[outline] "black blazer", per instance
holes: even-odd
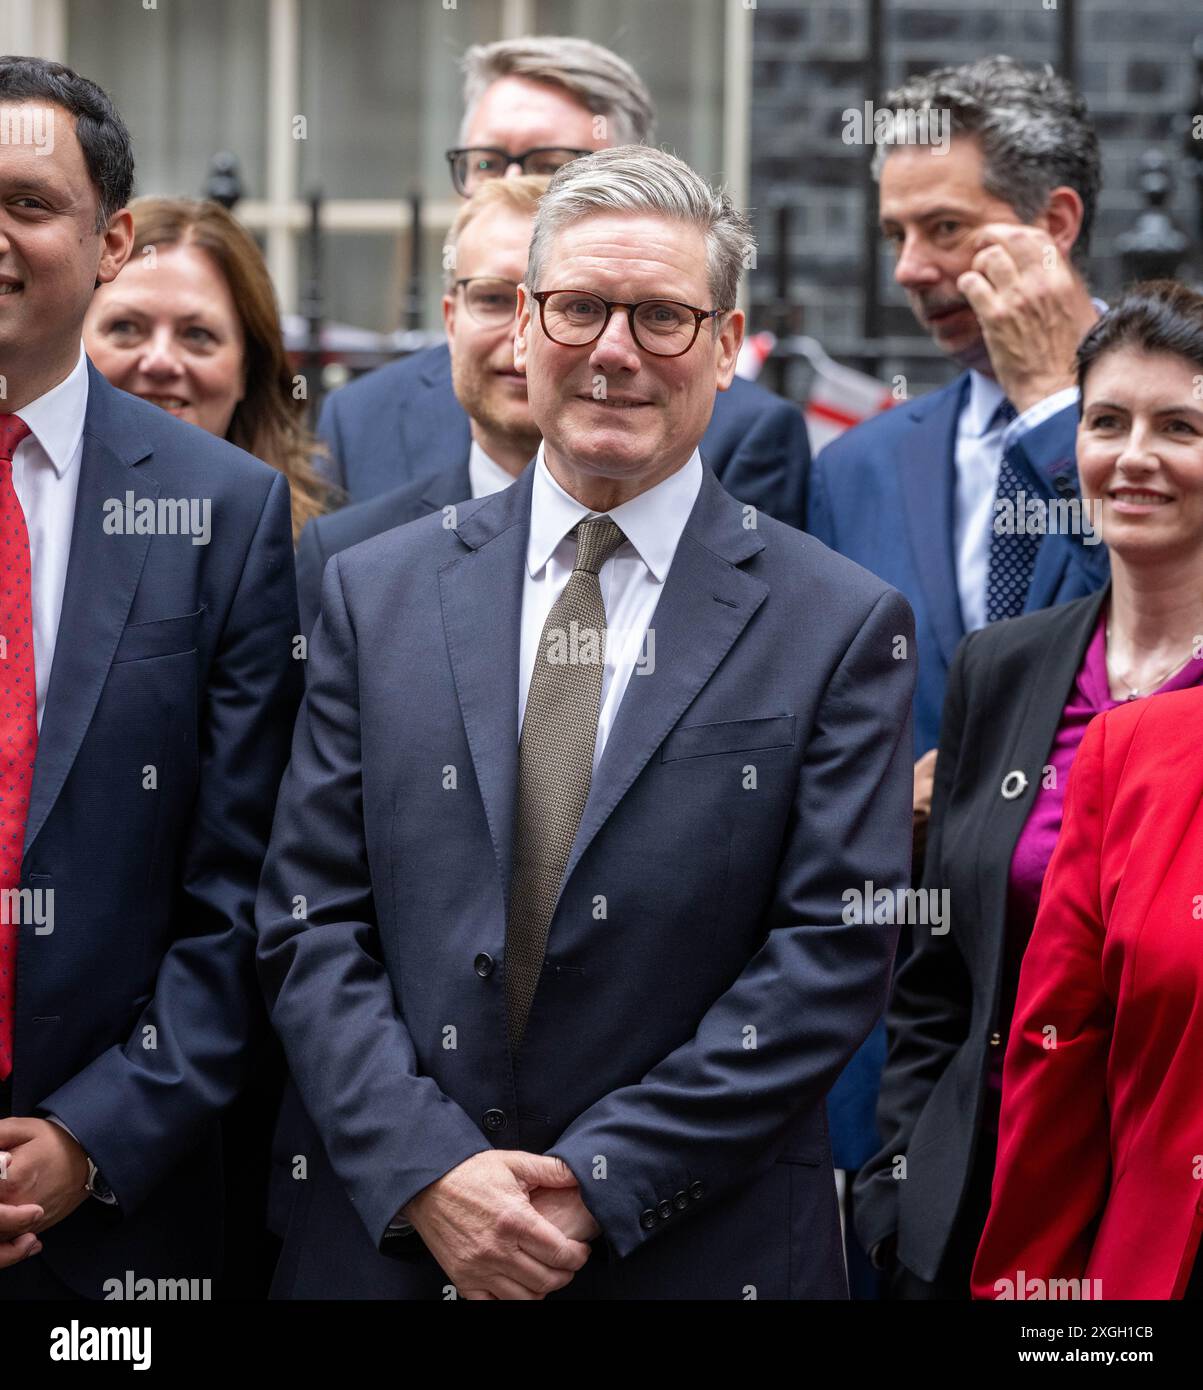
[[[1058,726],[1109,588],[1077,600],[980,629],[960,642],[950,672],[943,714],[922,888],[949,891],[950,918],[942,935],[916,924],[913,951],[899,971],[887,1015],[888,1054],[876,1113],[884,1144],[862,1169],[855,1186],[855,1225],[866,1250],[895,1232],[900,1263],[924,1280],[935,1280],[952,1235],[977,1150],[990,1056],[1007,1041],[998,1019],[1003,971],[1008,877],[1015,846],[1038,792]],[[1004,779],[1021,771],[1027,782],[1019,796],[1003,795]],[[907,1156],[905,1178],[893,1176],[898,1155]]]

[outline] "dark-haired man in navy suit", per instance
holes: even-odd
[[[924,122],[895,121],[876,153],[882,234],[897,256],[894,273],[920,323],[944,352],[965,369],[951,384],[875,417],[824,448],[813,468],[807,524],[814,534],[904,592],[914,607],[919,667],[914,722],[916,847],[921,854],[948,668],[961,637],[984,624],[1080,597],[1107,582],[1108,560],[1097,533],[1020,535],[994,523],[1012,508],[1079,497],[1074,445],[1078,416],[1073,353],[1098,314],[1082,273],[1099,185],[1099,148],[1082,100],[1063,78],[998,57],[915,77],[885,98],[887,110],[948,122],[942,141],[922,141]],[[853,1172],[879,1147],[873,1113],[885,1046],[884,1026],[878,1028],[832,1094],[832,1113],[838,1164]],[[872,1240],[886,1248],[886,1231]]]
[[[0,443],[0,831],[0,1298],[100,1298],[133,1280],[211,1280],[220,1271],[223,1207],[219,1113],[237,1096],[265,1021],[252,967],[254,894],[300,687],[288,490],[284,477],[229,444],[107,384],[81,350],[82,321],[95,285],[116,277],[132,248],[132,150],[124,124],[101,89],[59,64],[31,58],[0,59],[0,100],[53,139],[0,144],[0,365],[6,388]]]

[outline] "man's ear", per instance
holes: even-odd
[[[102,235],[101,255],[97,269],[97,285],[110,282],[116,277],[131,255],[134,243],[134,218],[128,209],[122,209],[114,214]]]
[[[1068,262],[1081,230],[1084,213],[1084,206],[1080,193],[1068,186],[1058,186],[1050,192],[1045,209],[1036,220],[1037,224],[1045,228],[1061,256]]]
[[[518,285],[514,343],[514,366],[519,373],[526,373],[527,337],[530,327],[532,303],[524,283]]]
[[[717,334],[715,346],[717,375],[716,386],[718,390],[728,390],[735,375],[735,368],[739,351],[743,341],[745,328],[745,316],[742,310],[737,309],[730,312],[720,321],[721,325]]]
[[[453,346],[454,338],[456,302],[456,296],[453,292],[442,297],[442,308],[445,331],[449,344]]]

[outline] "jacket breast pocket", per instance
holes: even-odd
[[[693,725],[678,728],[669,734],[662,745],[661,762],[731,753],[793,746],[795,739],[795,716],[777,716]]]
[[[203,607],[194,613],[131,624],[124,630],[113,659],[113,664],[147,659],[195,651],[197,644],[196,639],[202,617],[205,611]]]

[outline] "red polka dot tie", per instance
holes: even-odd
[[[31,599],[30,547],[24,513],[14,487],[12,457],[18,445],[31,431],[16,415],[0,414],[0,1081],[12,1074],[13,1042],[19,915],[7,890],[19,888],[24,840],[37,744],[36,691]]]

